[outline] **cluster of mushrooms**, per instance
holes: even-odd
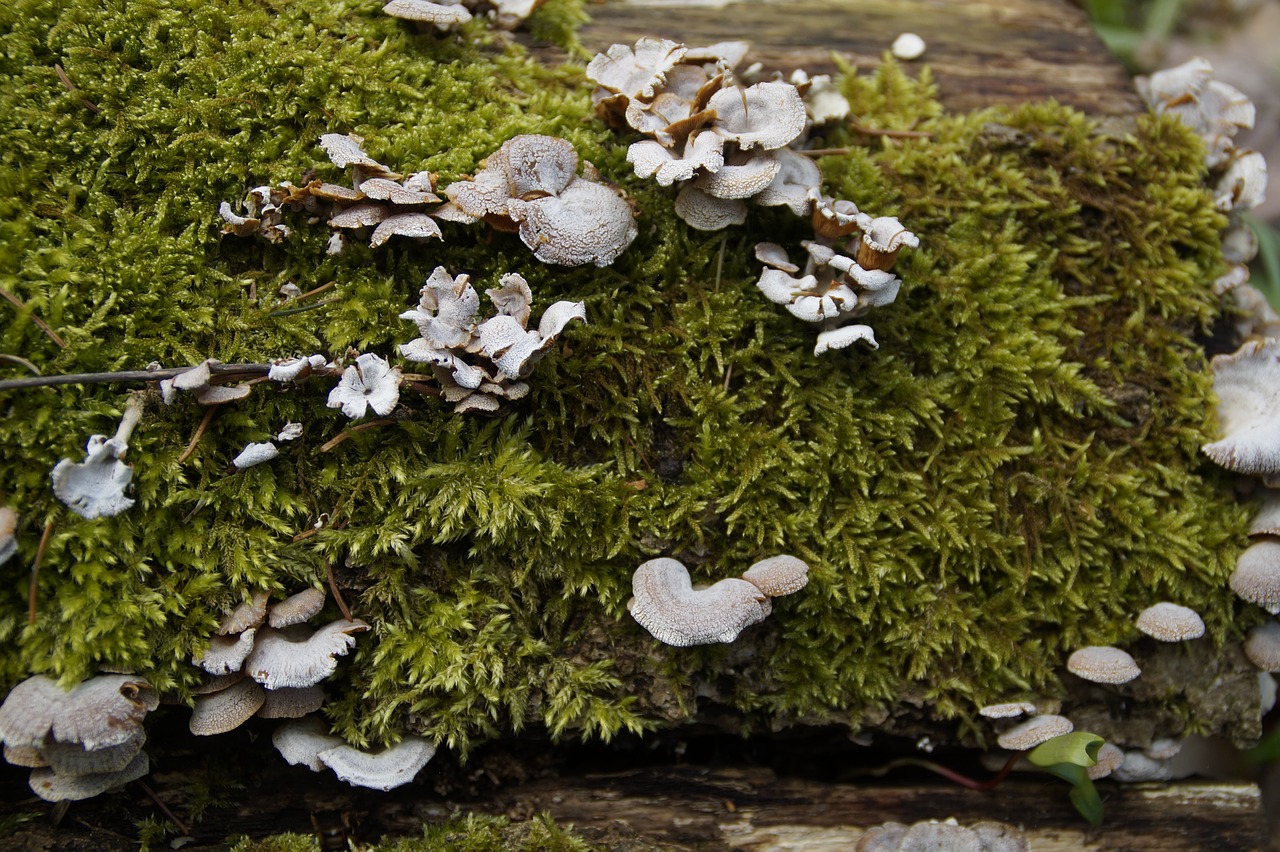
[[[664,39],[642,38],[632,46],[615,44],[588,64],[588,75],[597,85],[592,98],[599,116],[614,129],[636,131],[650,138],[630,144],[628,158],[638,176],[655,179],[662,186],[681,184],[673,209],[688,225],[701,230],[715,230],[746,221],[748,205],[781,206],[812,220],[816,236],[803,244],[807,259],[793,264],[784,248],[771,242],[758,244],[755,256],[767,266],[757,285],[768,299],[784,306],[793,315],[820,328],[814,354],[847,347],[858,340],[877,346],[871,327],[851,321],[896,299],[901,282],[891,271],[902,246],[918,247],[918,238],[894,217],[873,217],[858,210],[853,202],[822,195],[820,169],[801,149],[811,125],[845,116],[849,104],[824,79],[798,74],[791,83],[776,79],[744,87],[733,74],[748,48],[744,42],[727,42],[697,49]]]
[[[537,8],[546,0],[391,0],[382,8],[384,13],[397,18],[431,26],[441,31],[447,31],[471,21],[475,14],[483,15],[501,29],[514,30]]]
[[[808,565],[791,555],[779,555],[756,562],[738,578],[725,578],[707,587],[693,585],[687,568],[676,559],[663,557],[643,562],[632,575],[633,596],[626,606],[636,622],[662,643],[677,647],[733,642],[742,630],[764,620],[772,611],[771,598],[788,595],[801,589],[808,583]]]
[[[482,169],[474,177],[443,188],[448,203],[435,193],[437,177],[425,171],[402,176],[370,157],[362,148],[363,139],[354,135],[324,134],[319,143],[335,166],[350,170],[351,187],[315,179],[300,187],[287,180],[275,186],[255,186],[246,196],[243,216],[224,201],[219,208],[224,233],[240,236],[260,236],[277,243],[292,233],[283,219],[283,210],[305,211],[315,222],[325,218],[333,233],[328,247],[331,254],[343,252],[350,234],[369,234],[370,246],[377,249],[396,235],[417,240],[444,238],[438,221],[473,223],[482,220],[497,230],[515,232],[541,262],[570,266],[611,264],[636,236],[637,229],[631,208],[617,189],[603,182],[594,166],[584,162],[579,176],[579,158],[571,142],[555,137],[528,134],[511,138],[482,163]]]

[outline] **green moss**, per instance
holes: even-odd
[[[425,827],[421,838],[382,842],[371,846],[360,846],[370,852],[436,852],[441,849],[450,852],[504,852],[509,849],[524,852],[590,852],[595,849],[612,848],[588,843],[570,829],[559,827],[548,814],[540,814],[527,821],[514,825],[504,818],[468,814],[445,823]],[[231,848],[231,852],[321,852],[319,841],[314,835],[282,834],[260,840],[241,838]],[[639,842],[632,842],[626,848],[643,848]]]
[[[3,394],[0,428],[2,501],[21,512],[21,554],[0,590],[0,681],[48,671],[73,682],[103,664],[137,667],[160,688],[184,693],[197,678],[189,662],[226,610],[255,588],[284,593],[324,582],[326,563],[337,567],[355,611],[375,628],[341,670],[327,713],[342,736],[366,745],[421,731],[465,752],[475,741],[536,724],[556,735],[606,737],[687,718],[701,694],[733,707],[746,727],[802,720],[874,721],[908,694],[946,720],[1013,693],[1061,694],[1060,663],[1075,646],[1132,640],[1131,615],[1160,598],[1195,606],[1218,644],[1237,637],[1244,622],[1226,586],[1247,517],[1197,451],[1211,434],[1210,385],[1196,338],[1214,321],[1220,219],[1204,189],[1199,144],[1180,125],[1147,117],[1113,131],[1057,104],[944,116],[925,77],[913,82],[894,66],[845,82],[863,126],[928,131],[915,140],[830,134],[849,153],[822,160],[828,192],[909,223],[923,243],[901,257],[902,296],[870,317],[882,348],[812,356],[813,332],[759,296],[751,247],[762,238],[796,246],[807,226],[787,214],[756,209],[748,226],[712,235],[689,231],[672,213],[672,193],[630,176],[626,143],[593,120],[581,67],[542,68],[477,25],[458,35],[419,34],[378,13],[379,2],[19,2],[0,12],[0,284],[27,305],[5,311],[0,348],[56,373],[364,349],[389,354],[412,330],[398,318],[435,264],[472,273],[480,288],[515,270],[529,278],[539,303],[584,298],[589,317],[533,375],[531,396],[498,421],[456,416],[432,400],[406,400],[405,416],[320,452],[346,425],[317,382],[292,392],[259,385],[250,401],[220,410],[189,460],[177,462],[205,412],[189,401],[150,411],[130,449],[138,506],[118,518],[82,522],[51,498],[48,470],[118,418],[123,392],[92,385]],[[324,255],[327,231],[294,220],[295,236],[280,247],[220,236],[217,204],[261,182],[297,179],[310,168],[337,177],[314,143],[322,132],[359,132],[372,155],[401,170],[433,169],[446,185],[518,132],[562,134],[635,200],[641,236],[609,270],[541,268],[513,236],[448,225],[444,242]],[[625,615],[632,569],[651,555],[678,555],[705,581],[736,574],[756,559],[785,550],[812,564],[812,583],[731,647],[660,647]],[[293,419],[307,430],[277,461],[229,476],[228,459]],[[334,281],[321,306],[289,315],[274,313],[282,283],[308,290]],[[35,623],[27,626],[27,566],[47,520],[54,524],[38,585]],[[563,41],[577,3],[544,8],[542,24]],[[61,349],[33,323],[43,317],[69,344]]]

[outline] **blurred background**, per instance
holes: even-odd
[[[1274,171],[1280,163],[1280,0],[1081,0],[1101,38],[1134,74],[1142,74],[1181,63],[1197,55],[1212,62],[1217,78],[1243,91],[1257,107],[1255,129],[1242,133],[1236,140],[1241,147],[1261,152]],[[1266,200],[1247,217],[1259,237],[1259,253],[1251,267],[1251,282],[1267,295],[1273,306],[1280,308],[1280,191],[1276,190],[1277,179],[1273,176]]]

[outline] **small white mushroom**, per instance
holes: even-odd
[[[1243,645],[1244,653],[1257,668],[1265,672],[1280,672],[1280,624],[1272,619],[1251,629]]]
[[[0,707],[0,741],[11,746],[41,747],[49,736],[61,743],[77,743],[90,750],[112,747],[129,741],[147,713],[158,705],[156,694],[146,683],[128,675],[101,675],[85,681],[68,691],[63,690],[51,679],[39,674],[20,683],[12,689]]]
[[[860,212],[857,217],[859,226],[863,231],[863,237],[858,250],[857,261],[860,266],[868,270],[891,270],[901,248],[905,246],[918,247],[919,241],[916,235],[902,226],[896,217],[873,217]]]
[[[1268,490],[1265,495],[1260,510],[1253,520],[1249,530],[1250,536],[1273,536],[1280,537],[1280,491],[1274,490]]]
[[[710,195],[724,199],[747,199],[758,194],[770,185],[781,168],[781,164],[771,152],[763,152],[753,155],[735,154],[715,171],[701,174],[694,182],[697,187]]]
[[[733,641],[743,629],[766,618],[771,610],[769,598],[750,582],[736,578],[724,579],[705,589],[694,590],[688,572],[679,561],[660,557],[641,564],[633,576],[633,600],[627,607],[637,622],[658,640],[677,647]]]
[[[774,154],[780,164],[780,169],[771,184],[754,197],[751,202],[763,206],[785,206],[798,216],[810,215],[811,207],[811,193],[820,188],[822,181],[821,172],[813,159],[783,147]]]
[[[272,736],[273,745],[289,765],[305,765],[314,772],[322,772],[326,766],[319,761],[319,754],[324,751],[345,745],[341,738],[327,734],[321,720],[310,717],[284,723],[276,728]]]
[[[1067,670],[1082,678],[1093,682],[1107,684],[1119,684],[1126,683],[1138,677],[1141,671],[1132,657],[1126,651],[1110,646],[1088,646],[1072,653],[1067,662]]]
[[[1251,545],[1239,557],[1230,580],[1231,587],[1240,598],[1260,606],[1274,615],[1280,613],[1280,539],[1264,538]]]
[[[384,13],[401,19],[430,24],[443,31],[470,21],[472,17],[470,11],[457,0],[438,0],[434,3],[429,0],[391,0],[383,8]]]
[[[254,648],[245,663],[244,669],[249,676],[269,689],[312,686],[336,672],[338,657],[343,656],[356,644],[355,634],[367,630],[369,626],[360,620],[351,621],[339,620],[323,627],[313,633],[302,632],[298,634],[265,628],[258,633]]]
[[[352,229],[376,225],[381,223],[392,215],[390,208],[384,204],[367,201],[358,203],[337,213],[330,218],[328,223],[332,228]]]
[[[224,636],[218,635],[211,638],[209,646],[203,653],[192,659],[193,664],[198,665],[211,675],[225,675],[239,671],[252,649],[256,628],[250,628],[242,632]]]
[[[130,508],[136,501],[123,495],[130,481],[133,469],[123,461],[131,434],[141,418],[143,401],[139,395],[131,395],[115,435],[109,439],[104,435],[91,435],[86,445],[85,462],[77,463],[65,458],[56,464],[51,473],[53,491],[60,501],[86,519],[114,516]]]
[[[297,439],[302,436],[304,430],[301,422],[288,422],[280,431],[276,436],[276,440],[280,442],[289,442]]]
[[[875,338],[873,329],[869,326],[861,324],[852,324],[819,333],[814,350],[814,355],[820,355],[830,350],[846,348],[856,342],[867,342],[873,350],[878,348],[878,343]]]
[[[125,769],[115,772],[87,775],[61,775],[48,768],[35,769],[31,774],[29,785],[33,792],[42,799],[52,802],[77,801],[91,798],[144,776],[149,772],[149,761],[145,752],[139,752]]]
[[[1203,446],[1203,451],[1216,463],[1238,473],[1270,475],[1280,473],[1280,340],[1247,341],[1233,355],[1213,357],[1211,364],[1214,375],[1214,390],[1218,398],[1218,417],[1223,439]]]
[[[381,246],[393,236],[397,235],[415,239],[442,238],[442,231],[434,219],[425,213],[415,212],[406,212],[390,215],[378,224],[371,237],[370,245],[375,248]]]
[[[906,61],[914,60],[922,56],[926,49],[926,43],[918,34],[908,32],[900,34],[893,42],[890,49],[894,57]]]
[[[1013,718],[1023,715],[1035,715],[1037,706],[1028,702],[1008,702],[985,706],[979,709],[979,714],[985,717],[994,719]]]
[[[374,754],[366,753],[345,744],[318,753],[319,761],[334,771],[338,778],[351,785],[386,791],[409,783],[436,753],[436,747],[427,740],[416,737],[408,737],[396,745]]]
[[[306,621],[320,612],[324,605],[327,596],[322,590],[312,587],[289,597],[272,606],[269,611],[268,622],[270,627],[279,629]]]
[[[747,207],[744,201],[732,199],[721,199],[704,192],[691,184],[681,189],[675,200],[674,209],[677,215],[690,226],[698,230],[709,231],[717,230],[733,225],[739,225],[746,221]]]
[[[273,360],[268,372],[268,378],[272,381],[301,383],[315,370],[323,368],[327,362],[323,355],[316,354],[306,357]]]
[[[246,398],[252,393],[252,386],[248,384],[240,384],[238,385],[218,385],[207,387],[196,392],[196,400],[203,405],[220,405],[241,400]]]
[[[265,692],[259,684],[250,679],[243,679],[220,691],[197,697],[189,723],[191,733],[198,736],[210,736],[228,732],[238,727],[250,718],[262,707],[265,700]]]
[[[402,375],[398,367],[393,367],[385,360],[375,354],[367,353],[359,356],[355,363],[344,370],[339,385],[330,392],[327,402],[329,408],[340,408],[347,417],[354,419],[363,418],[369,409],[380,415],[389,414],[399,401],[399,387]]]
[[[0,506],[0,565],[12,557],[17,551],[16,531],[18,516],[13,509]]]
[[[707,106],[716,112],[715,132],[735,142],[743,151],[757,146],[769,150],[784,147],[804,131],[807,116],[804,104],[795,86],[782,82],[762,82],[744,89],[733,87],[719,90],[710,99]]]
[[[1099,749],[1097,756],[1097,761],[1094,766],[1086,768],[1086,774],[1092,780],[1097,780],[1107,777],[1123,764],[1125,752],[1117,746],[1109,742],[1103,744]]]
[[[560,193],[528,201],[513,199],[507,202],[507,213],[518,226],[519,237],[541,262],[569,266],[578,266],[590,263],[600,267],[609,265],[629,246],[639,232],[629,205],[617,191],[606,185],[578,178]]]
[[[667,73],[683,59],[687,51],[687,47],[672,41],[644,36],[632,47],[622,44],[612,44],[604,54],[597,54],[588,65],[586,71],[588,77],[600,86],[592,101],[598,104],[612,95],[622,95],[624,100],[635,99],[650,101],[656,96],[658,88],[665,83]]]
[[[239,633],[261,625],[265,621],[269,596],[269,592],[262,590],[253,591],[249,599],[239,604],[220,624],[217,633],[222,636]]]
[[[320,137],[319,144],[333,164],[341,168],[346,168],[350,166],[364,166],[379,169],[385,168],[362,150],[363,139],[355,135],[332,134],[325,134]]]
[[[808,565],[803,561],[791,555],[777,555],[754,563],[741,577],[754,585],[766,595],[772,598],[791,594],[805,587],[808,581]]]
[[[633,166],[635,174],[642,178],[653,177],[660,186],[668,186],[677,181],[688,180],[700,173],[714,172],[724,164],[724,139],[713,132],[692,133],[686,141],[679,156],[669,148],[653,140],[644,140],[634,143],[628,148],[627,159]]]
[[[1137,618],[1135,624],[1144,634],[1163,642],[1178,642],[1198,638],[1204,635],[1205,627],[1203,621],[1195,611],[1187,607],[1168,602],[1160,602],[1145,609]]]
[[[1171,776],[1170,770],[1165,761],[1156,760],[1138,751],[1130,751],[1125,753],[1121,764],[1113,769],[1110,777],[1117,781],[1128,783],[1170,780]]]
[[[1047,714],[1034,717],[1004,732],[997,737],[997,743],[1001,748],[1012,751],[1026,751],[1055,737],[1069,733],[1075,728],[1069,719],[1057,715]]]
[[[254,442],[248,444],[232,461],[232,465],[239,471],[273,459],[279,456],[279,451],[273,442]]]
[[[1264,200],[1267,184],[1267,167],[1264,157],[1256,151],[1247,151],[1237,150],[1233,152],[1225,171],[1219,179],[1215,189],[1215,204],[1220,211],[1248,210],[1260,205]]]
[[[261,718],[274,719],[297,719],[317,711],[323,706],[325,694],[322,688],[318,686],[264,690],[265,698],[256,715]]]

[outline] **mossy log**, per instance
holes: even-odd
[[[37,671],[75,682],[103,666],[136,670],[172,699],[187,702],[201,674],[191,665],[226,612],[259,589],[279,596],[332,581],[371,628],[334,680],[325,712],[336,734],[370,748],[412,732],[436,739],[455,756],[525,733],[591,742],[696,724],[746,734],[811,725],[977,746],[994,738],[977,707],[1018,696],[1061,707],[1125,746],[1195,732],[1251,742],[1259,736],[1257,677],[1238,649],[1241,633],[1262,618],[1226,588],[1250,513],[1198,449],[1215,431],[1205,356],[1231,344],[1231,324],[1210,287],[1223,265],[1199,141],[1182,125],[1143,114],[1125,79],[1070,3],[753,3],[721,8],[603,4],[580,36],[591,49],[650,33],[698,43],[745,36],[768,67],[834,70],[832,51],[860,66],[840,81],[859,124],[822,131],[824,191],[909,224],[923,245],[901,256],[902,295],[873,316],[880,348],[813,355],[813,332],[760,297],[752,246],[761,239],[796,246],[812,232],[788,214],[754,210],[748,226],[714,235],[690,230],[672,214],[672,193],[632,174],[625,139],[594,118],[581,62],[551,68],[475,23],[449,37],[381,17],[378,0],[323,3],[22,1],[0,10],[0,284],[22,307],[1,304],[0,349],[50,373],[245,362],[304,353],[391,352],[410,335],[399,319],[436,263],[491,287],[507,271],[526,276],[541,308],[558,299],[585,300],[589,323],[571,330],[530,379],[531,395],[496,420],[457,416],[431,398],[407,400],[386,424],[359,432],[324,404],[326,388],[269,388],[211,415],[190,400],[150,408],[130,450],[137,507],[119,517],[83,522],[52,499],[47,472],[119,418],[123,391],[90,385],[0,395],[0,490],[21,518],[16,566],[43,560],[38,578],[17,571],[0,590],[0,679],[6,687]],[[513,235],[448,226],[443,243],[325,253],[328,231],[298,218],[291,240],[273,245],[221,235],[217,205],[260,183],[338,176],[315,145],[325,132],[358,132],[380,162],[457,181],[516,133],[560,134],[631,197],[642,227],[635,244],[608,270],[544,268]],[[732,646],[660,647],[626,615],[633,567],[652,556],[677,556],[710,581],[779,551],[810,562],[810,584]],[[481,812],[545,808],[567,822],[607,819],[582,782],[568,777],[466,806]],[[1116,689],[1081,685],[1061,668],[1073,648],[1126,643],[1147,678]],[[796,787],[750,772],[688,793],[703,828],[721,782],[743,790],[757,828],[772,785],[803,801],[845,803],[853,788]],[[1162,598],[1194,606],[1209,627],[1197,644],[1158,648],[1137,636],[1132,615]],[[578,2],[551,0],[531,20],[532,39],[571,57]],[[275,797],[305,813],[313,777],[302,773],[298,788],[270,783],[237,824],[254,833],[296,826],[258,819]],[[290,421],[306,431],[276,462],[229,474],[229,459]],[[448,788],[398,823],[394,796],[364,810],[398,829],[445,813]],[[922,64],[882,61],[894,35],[909,28],[931,42]],[[1208,849],[1232,846],[1221,816],[1190,795]],[[937,816],[933,786],[879,818]],[[1115,791],[1111,826],[1152,807],[1139,791]],[[669,805],[615,777],[602,782],[642,811]],[[1016,782],[1012,796],[1061,798],[1061,785]],[[1258,817],[1248,791],[1225,787],[1231,814]],[[282,285],[325,297],[285,306]],[[793,813],[799,825],[831,810],[806,805]],[[628,776],[665,785],[680,775]]]

